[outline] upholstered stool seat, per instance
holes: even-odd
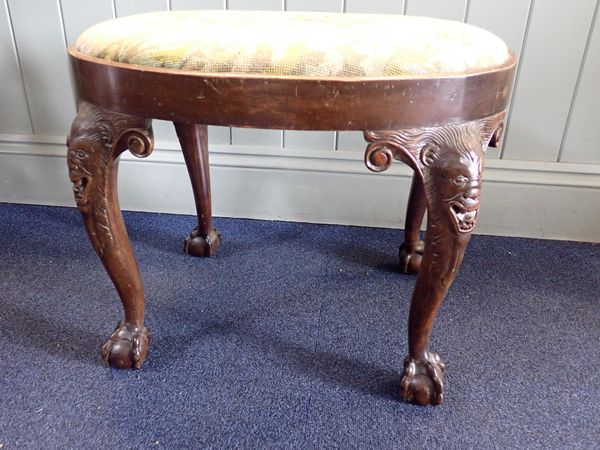
[[[418,274],[409,317],[408,353],[400,382],[401,397],[423,405],[442,403],[445,367],[438,355],[429,350],[429,337],[437,311],[459,268],[467,244],[478,217],[485,150],[499,141],[517,59],[500,39],[487,31],[461,23],[408,16],[273,12],[187,11],[150,13],[103,22],[86,30],[69,50],[78,102],[78,111],[68,139],[68,163],[75,199],[93,246],[109,274],[122,301],[125,316],[101,350],[105,363],[122,368],[139,368],[147,356],[151,335],[144,322],[144,293],[138,267],[121,217],[117,196],[118,157],[127,150],[140,157],[148,156],[153,150],[152,119],[167,119],[174,123],[193,188],[198,224],[184,241],[184,252],[196,256],[215,256],[221,237],[212,225],[207,125],[310,130],[361,130],[368,143],[363,161],[375,173],[386,169],[397,159],[414,169],[403,242],[399,250],[400,272]],[[420,238],[420,227],[427,210],[427,230],[424,242]],[[376,207],[387,208],[376,198],[371,199]]]
[[[367,77],[371,78],[462,74],[488,69],[502,65],[509,59],[510,53],[503,41],[488,31],[462,23],[421,17],[353,14],[237,11],[180,11],[147,13],[103,22],[87,30],[78,39],[74,47],[83,54],[111,61],[146,66],[161,67],[203,72],[261,75],[287,75],[311,77]]]

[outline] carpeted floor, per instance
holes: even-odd
[[[431,347],[447,362],[446,403],[441,407],[421,408],[398,401],[399,374],[406,351],[406,320],[414,278],[395,272],[396,254],[401,232],[394,230],[226,219],[215,221],[225,239],[216,258],[194,259],[181,253],[182,238],[195,224],[190,216],[126,213],[125,218],[144,279],[147,297],[147,321],[154,338],[149,358],[141,371],[121,371],[102,367],[98,350],[121,316],[119,299],[88,241],[78,213],[75,209],[0,204],[0,449],[33,448],[375,448],[549,448],[588,449],[600,447],[600,246],[592,244],[475,236],[436,323]]]

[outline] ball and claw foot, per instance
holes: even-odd
[[[401,395],[404,400],[424,406],[429,405],[438,405],[443,403],[443,385],[445,370],[445,366],[437,353],[430,352],[425,361],[415,359],[407,357],[404,363],[404,371],[401,380]]]
[[[145,327],[135,327],[124,322],[120,321],[109,339],[103,346],[101,350],[103,359],[105,365],[123,369],[140,368],[147,356],[151,337],[149,329]]]
[[[184,252],[189,255],[198,257],[209,256],[214,256],[221,241],[221,234],[213,228],[207,237],[200,236],[199,233],[198,228],[195,228],[184,241]]]
[[[400,268],[401,272],[408,274],[417,274],[421,263],[422,257],[424,250],[424,241],[419,241],[417,245],[408,245],[406,242],[401,245],[399,249],[399,254]]]

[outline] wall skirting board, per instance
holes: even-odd
[[[399,162],[386,172],[378,174],[370,173],[363,164],[361,152],[266,148],[219,145],[211,145],[211,157],[214,216],[402,228],[411,175],[410,170]],[[600,242],[600,165],[504,160],[487,161],[481,213],[477,233],[499,235]],[[68,206],[74,205],[66,167],[64,138],[42,136],[1,135],[0,140],[0,202]],[[123,210],[194,214],[193,199],[181,153],[174,143],[157,141],[156,149],[150,158],[139,160],[128,154],[123,155],[120,171],[120,200]]]

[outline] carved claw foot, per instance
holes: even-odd
[[[221,235],[216,229],[212,229],[208,236],[205,237],[200,235],[198,228],[195,228],[184,241],[184,252],[189,255],[198,257],[207,256],[213,256],[215,255],[221,240]]]
[[[405,242],[399,247],[399,252],[400,272],[407,274],[417,274],[419,270],[424,249],[424,241],[418,241],[417,245],[410,245]]]
[[[121,320],[107,342],[103,346],[101,350],[104,363],[117,368],[126,369],[134,368],[139,369],[147,356],[151,337],[149,329],[145,327],[134,327]]]
[[[422,405],[440,405],[443,401],[443,385],[445,370],[445,366],[437,353],[429,352],[426,360],[416,360],[407,356],[404,363],[404,371],[401,380],[401,395],[404,400]]]

